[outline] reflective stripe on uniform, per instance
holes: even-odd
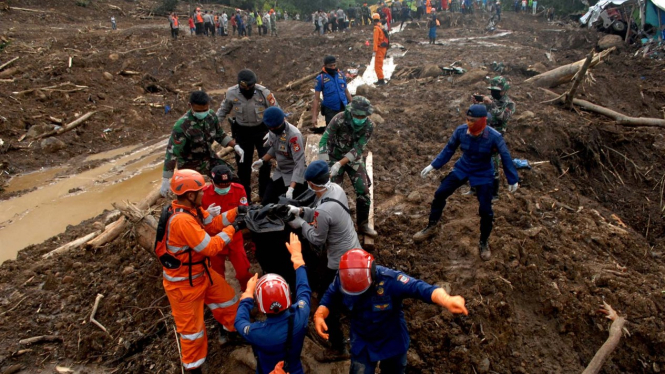
[[[189,280],[189,277],[174,277],[167,274],[166,271],[163,271],[163,277],[167,280],[173,282],[177,282],[182,281]],[[193,280],[203,275],[205,273],[200,273],[195,275],[192,275],[191,279]]]
[[[188,363],[183,363],[184,368],[187,369],[192,369],[196,368],[200,366],[205,362],[206,358],[205,357],[192,363],[186,364]]]
[[[198,332],[193,334],[180,334],[182,338],[183,339],[192,341],[204,337],[204,332],[206,331],[202,330]]]
[[[213,220],[213,216],[212,215],[208,215],[208,217],[207,217],[203,220],[203,224],[205,225],[209,225]]]
[[[211,238],[210,237],[206,232],[205,235],[205,236],[201,242],[193,248],[192,249],[197,252],[201,252],[203,249],[207,247],[210,242]]]
[[[216,235],[218,236],[223,239],[223,240],[225,243],[225,245],[228,245],[231,241],[232,238],[228,236],[225,232],[220,232],[220,233]]]
[[[231,306],[235,304],[238,300],[238,295],[235,295],[232,299],[226,302],[220,303],[205,304],[211,309],[211,310],[219,308],[226,308]]]
[[[232,224],[227,218],[227,213],[229,212],[224,212],[222,215],[222,219],[224,227]]]
[[[186,250],[190,247],[187,246],[182,247],[178,247],[172,246],[167,244],[167,248],[170,252],[175,253]]]

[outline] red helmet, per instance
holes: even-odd
[[[361,249],[352,249],[347,252],[341,257],[339,265],[339,275],[342,291],[348,295],[358,295],[363,293],[371,286],[373,276],[375,269],[374,257],[367,252]]]
[[[284,279],[284,278],[276,274],[270,273],[265,275],[258,280],[254,296],[258,303],[259,309],[262,312],[268,314],[277,314],[289,308],[291,304],[291,299],[289,285]]]
[[[202,190],[205,186],[205,181],[202,175],[198,172],[193,170],[187,169],[178,169],[174,174],[171,180],[170,184],[171,190],[174,194],[179,196],[187,192],[198,191]]]

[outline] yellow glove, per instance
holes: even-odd
[[[291,260],[293,264],[294,270],[296,270],[300,267],[305,265],[304,259],[302,254],[301,243],[298,238],[298,236],[294,233],[290,233],[290,243],[286,243],[286,246],[289,251],[291,255]]]
[[[240,299],[251,298],[253,298],[256,287],[256,286],[258,279],[258,274],[255,274],[253,277],[248,280],[246,289],[242,294]]]
[[[446,308],[453,313],[462,313],[468,316],[468,311],[465,306],[465,299],[460,296],[451,296],[442,288],[437,288],[432,294],[432,301],[436,304]]]
[[[328,329],[328,328],[325,322],[325,318],[327,318],[329,314],[329,309],[322,305],[317,308],[313,318],[314,320],[315,328],[319,336],[326,340],[330,339],[329,338],[329,334],[325,333]]]

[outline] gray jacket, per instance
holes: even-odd
[[[338,200],[348,208],[348,202],[347,197],[342,187],[332,182],[331,186],[325,194],[319,199],[317,199],[315,208],[303,208],[303,218],[307,223],[302,223],[302,234],[311,243],[318,246],[326,245],[328,261],[327,267],[334,270],[338,269],[341,256],[349,250],[356,248],[361,248],[357,234],[354,228],[353,221],[350,214],[337,203],[333,201],[327,201],[321,205],[321,200],[328,198]]]
[[[238,85],[228,88],[225,99],[216,113],[221,122],[232,111],[235,118],[239,125],[243,126],[252,127],[260,125],[263,121],[263,112],[270,106],[279,106],[273,94],[262,85],[255,84],[255,92],[252,98],[248,100],[241,94]]]
[[[273,173],[272,180],[277,180],[282,177],[285,186],[289,186],[292,181],[300,184],[304,183],[304,175],[306,167],[305,163],[304,144],[301,132],[294,126],[285,121],[285,131],[279,135],[269,132],[268,143],[269,148],[267,153],[277,161],[277,167]]]

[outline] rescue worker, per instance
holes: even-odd
[[[267,108],[278,105],[274,95],[265,87],[257,83],[257,77],[253,71],[246,69],[239,71],[237,85],[231,87],[227,90],[225,99],[216,113],[221,120],[233,111],[233,116],[230,120],[233,137],[248,157],[236,157],[239,179],[245,189],[249,203],[251,204],[251,171],[252,159],[255,147],[260,158],[264,156],[268,150],[264,145],[268,131],[263,121],[263,113]],[[264,164],[259,171],[259,197],[264,196],[266,187],[270,180],[270,164]]]
[[[312,105],[312,125],[316,126],[319,110],[320,100],[320,96],[323,95],[323,101],[320,108],[322,114],[325,118],[326,125],[328,125],[334,116],[343,111],[348,103],[352,101],[352,96],[348,90],[346,78],[341,70],[337,68],[336,58],[333,56],[325,56],[323,62],[322,72],[316,78],[314,98]]]
[[[234,177],[231,169],[225,165],[218,165],[213,168],[211,172],[212,183],[207,185],[203,190],[202,207],[215,215],[221,212],[225,212],[241,206],[246,207],[248,204],[244,188],[242,185],[232,182]],[[211,267],[223,277],[225,273],[225,261],[227,257],[230,261],[235,271],[235,276],[239,283],[242,291],[245,290],[247,282],[252,276],[249,272],[250,264],[244,246],[244,240],[242,235],[235,235],[228,247],[228,253],[211,257]]]
[[[270,107],[264,113],[263,120],[269,131],[267,143],[268,149],[267,153],[252,164],[252,169],[257,171],[265,164],[269,165],[271,159],[275,159],[277,164],[276,168],[262,198],[262,205],[278,202],[280,196],[285,194],[286,199],[292,199],[300,195],[306,190],[304,177],[306,166],[304,143],[301,132],[297,128],[286,121],[284,112],[278,107]]]
[[[266,274],[257,281],[258,275],[254,276],[248,284],[247,290],[242,294],[235,323],[235,328],[245,340],[251,343],[257,357],[257,373],[269,373],[280,362],[284,361],[282,370],[291,374],[299,374],[304,373],[300,358],[307,330],[310,308],[311,289],[308,283],[307,272],[301,249],[301,244],[296,234],[290,233],[290,243],[286,243],[287,248],[291,254],[291,259],[296,275],[295,301],[292,305],[289,285],[282,277],[276,274]],[[258,309],[268,317],[263,321],[250,323],[250,315],[255,299],[258,304]]]
[[[376,231],[369,227],[368,220],[371,202],[369,194],[369,187],[371,183],[368,177],[363,157],[364,150],[372,135],[374,128],[374,122],[368,117],[374,111],[369,100],[361,96],[355,96],[350,105],[345,108],[344,112],[338,114],[333,118],[322,136],[319,146],[319,159],[326,161],[331,166],[330,177],[333,182],[341,185],[346,172],[353,185],[356,195],[356,217],[359,232],[372,237],[377,237]]]
[[[212,12],[205,11],[205,13],[203,17],[204,19],[204,25],[205,35],[208,36],[215,37],[214,21],[214,17],[212,13]]]
[[[270,36],[274,36],[277,37],[277,29],[276,20],[277,20],[275,12],[272,8],[270,11],[270,28],[271,32]]]
[[[363,5],[361,9],[362,17],[362,21],[363,25],[370,25],[371,23],[371,18],[370,13],[371,13],[367,3],[363,3]]]
[[[263,17],[257,12],[254,13],[255,17],[259,36],[263,35]]]
[[[311,163],[307,168],[305,176],[309,189],[315,192],[316,196],[314,208],[300,208],[289,205],[290,212],[297,217],[288,224],[294,229],[302,229],[302,235],[312,246],[325,249],[327,256],[327,265],[320,279],[318,293],[321,296],[333,281],[338,268],[341,256],[347,251],[353,248],[360,248],[360,243],[352,221],[346,194],[341,186],[330,181],[330,170],[326,161],[318,160]],[[331,361],[348,358],[348,352],[339,321],[339,309],[335,308],[331,312],[335,316],[330,324],[331,346],[333,348],[314,358],[320,361]]]
[[[190,16],[188,22],[190,30],[190,36],[195,34],[196,28],[194,21],[192,16]]]
[[[491,256],[488,240],[493,226],[492,196],[494,169],[491,157],[494,152],[499,152],[503,165],[505,174],[509,184],[509,192],[515,192],[518,187],[519,178],[508,149],[500,133],[487,125],[487,108],[481,104],[474,104],[468,109],[466,123],[457,127],[446,146],[432,163],[422,170],[421,175],[424,179],[433,170],[442,168],[451,158],[459,146],[462,150],[462,155],[455,164],[452,171],[442,179],[441,183],[434,195],[427,227],[414,235],[413,239],[417,243],[421,242],[435,234],[447,199],[454,191],[468,181],[471,186],[476,188],[476,192],[479,203],[480,227],[480,238],[479,247],[480,257],[487,262]]]
[[[374,22],[373,47],[375,62],[374,68],[378,79],[375,85],[385,85],[386,83],[384,79],[383,64],[389,44],[387,31],[383,28],[382,23],[387,21],[381,19],[379,13],[375,13],[371,16]]]
[[[195,19],[196,35],[203,35],[204,33],[204,22],[203,15],[201,12],[200,8],[196,8],[195,17],[194,16]]]
[[[163,266],[163,285],[170,303],[182,350],[181,360],[184,367],[192,373],[199,373],[207,355],[207,337],[204,315],[204,304],[208,306],[216,320],[224,327],[220,329],[220,341],[224,343],[229,338],[225,331],[235,332],[234,325],[238,304],[238,298],[234,291],[219,274],[208,266],[208,259],[226,251],[234,235],[241,227],[239,223],[229,224],[234,221],[238,213],[238,208],[214,217],[208,212],[201,209],[204,182],[203,176],[194,170],[180,169],[175,173],[170,185],[171,191],[178,197],[171,204],[172,215],[163,215],[160,219],[160,226],[164,227],[158,234],[158,244],[155,250]]]
[[[488,88],[491,94],[490,96],[483,96],[482,102],[477,101],[474,94],[473,103],[480,103],[485,105],[489,114],[488,125],[499,132],[504,136],[507,129],[508,122],[515,111],[515,103],[508,97],[507,92],[511,86],[503,76],[496,76],[490,80],[490,85]],[[500,156],[495,152],[492,157],[494,164],[493,199],[497,201],[500,182]]]
[[[338,274],[322,298],[313,318],[317,333],[324,339],[329,339],[327,322],[332,322],[329,310],[343,304],[350,316],[351,374],[373,374],[379,362],[381,373],[405,373],[410,339],[403,311],[403,299],[413,298],[444,307],[453,313],[461,313],[468,315],[464,298],[460,296],[450,296],[445,290],[409,276],[399,271],[376,265],[373,256],[361,249],[352,249],[341,257]]]
[[[170,26],[172,38],[177,41],[179,30],[179,22],[177,14],[174,11],[169,17]]]
[[[232,146],[241,160],[244,156],[244,151],[237,143],[222,130],[218,118],[210,108],[210,97],[203,91],[195,91],[190,96],[189,110],[175,123],[167,147],[163,170],[163,178],[160,191],[162,196],[166,197],[169,189],[169,180],[173,175],[176,166],[180,169],[193,169],[208,176],[214,166],[227,163],[219,158],[212,148],[213,140],[225,147]]]

